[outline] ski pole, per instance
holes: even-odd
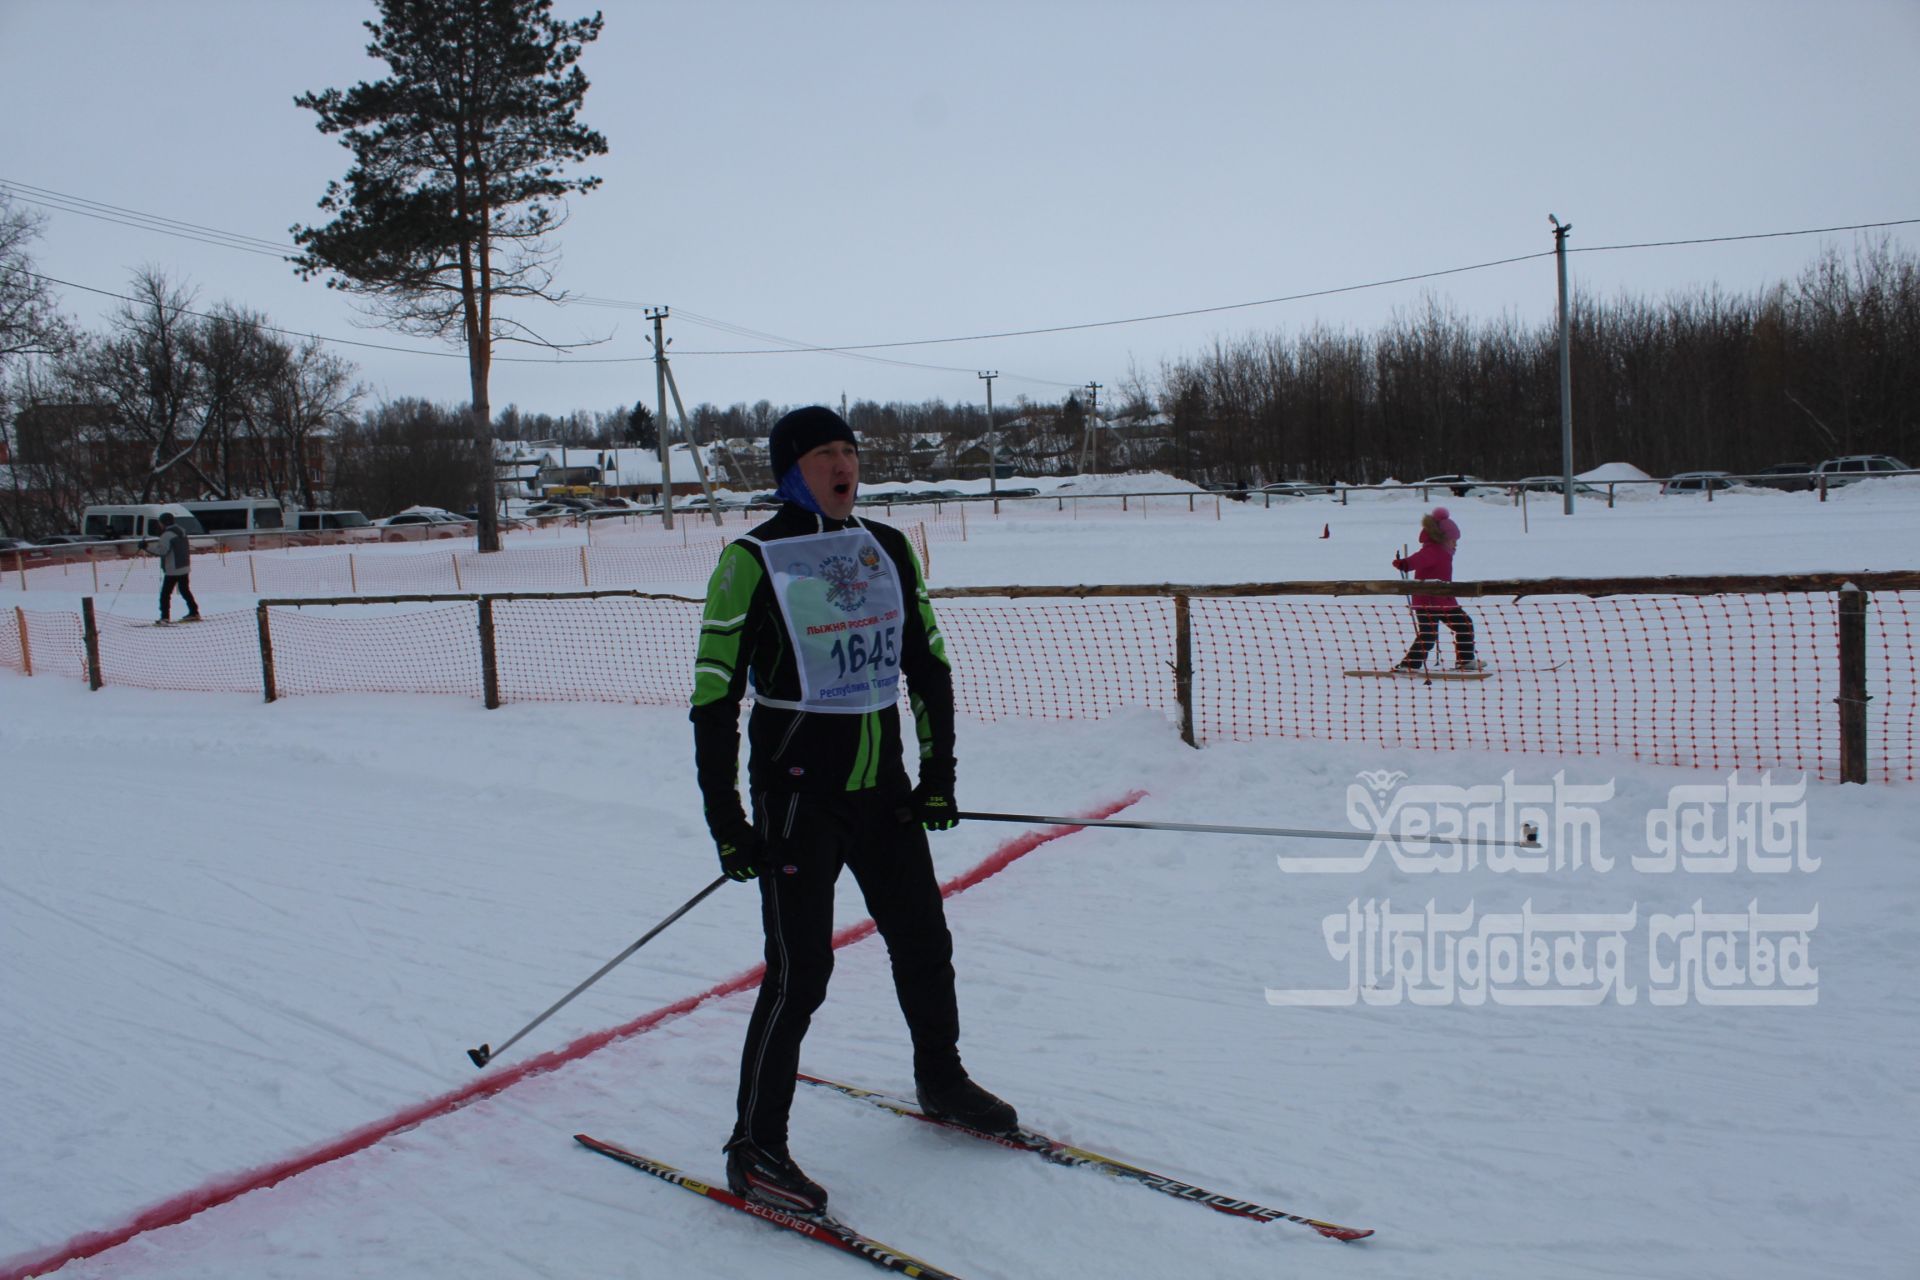
[[[112,614],[121,593],[130,576],[132,569],[140,557],[137,553],[135,556],[129,557],[127,566],[105,612]]]
[[[1079,818],[963,811],[956,815],[959,819],[1073,827],[1105,827],[1223,834],[1372,841],[1384,838],[1418,840],[1444,844],[1469,844],[1500,847],[1540,848],[1537,827],[1531,823],[1522,823],[1523,840],[1479,840],[1413,833],[1327,830],[1149,821],[1143,820]]]
[[[505,1041],[497,1052],[485,1043],[466,1052],[477,1068],[484,1068],[498,1052],[503,1052],[592,985],[724,884],[728,879],[725,875],[718,877],[644,935],[602,966],[594,973]]]

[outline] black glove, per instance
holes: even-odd
[[[752,880],[760,874],[760,863],[765,851],[764,843],[756,829],[741,814],[736,814],[710,824],[722,872],[726,877],[738,881]]]
[[[941,760],[927,759],[921,761],[919,782],[912,793],[912,816],[930,831],[948,830],[957,824],[959,810],[954,796],[955,764],[951,759]]]

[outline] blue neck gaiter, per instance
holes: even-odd
[[[779,482],[776,493],[784,501],[791,502],[818,516],[825,515],[804,480],[798,465],[789,468]]]

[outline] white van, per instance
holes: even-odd
[[[185,505],[174,503],[128,504],[87,506],[83,512],[82,533],[111,540],[155,538],[161,533],[160,515],[170,512],[175,518],[176,525],[190,535],[201,535],[206,531],[194,514]]]
[[[183,504],[198,519],[206,532],[212,534],[235,532],[280,531],[285,525],[282,507],[277,500],[265,498],[244,498],[244,499],[190,502]]]
[[[294,513],[293,529],[300,531],[326,531],[365,528],[370,527],[371,522],[362,512],[355,510],[333,510],[329,511],[301,511]]]

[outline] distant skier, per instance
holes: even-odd
[[[187,534],[177,526],[173,512],[163,512],[159,518],[162,529],[154,547],[148,548],[144,541],[141,548],[161,559],[162,584],[159,600],[159,624],[169,624],[171,597],[177,589],[189,609],[182,621],[199,621],[201,616],[189,585],[191,551]]]
[[[788,1151],[788,1122],[803,1036],[825,995],[831,970],[835,883],[842,866],[851,868],[888,949],[897,995],[911,1034],[919,1104],[929,1114],[998,1135],[1016,1128],[1016,1110],[970,1080],[961,1062],[952,945],[925,832],[955,825],[954,703],[951,673],[917,558],[900,531],[853,515],[860,471],[857,444],[845,420],[827,408],[809,407],[790,412],[774,425],[768,450],[782,505],[773,516],[724,549],[709,585],[696,660],[692,707],[698,780],[722,871],[734,880],[759,879],[766,968],[743,1048],[735,1128],[726,1146],[728,1184],[737,1195],[796,1213],[824,1211],[828,1194],[797,1167]],[[905,674],[919,740],[918,786],[910,786],[903,763],[898,694]],[[751,691],[749,785],[755,818],[749,823],[738,792],[739,702]]]
[[[1474,672],[1485,670],[1484,663],[1475,656],[1475,639],[1472,621],[1452,595],[1413,595],[1410,600],[1416,623],[1416,635],[1407,654],[1394,670],[1421,671],[1437,640],[1439,625],[1445,622],[1453,636],[1457,671]],[[1461,532],[1445,507],[1437,507],[1422,518],[1419,536],[1420,548],[1411,556],[1394,558],[1394,568],[1412,572],[1416,581],[1452,581],[1453,555]]]

